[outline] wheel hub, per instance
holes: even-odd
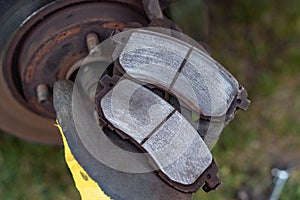
[[[55,118],[55,114],[52,103],[52,87],[55,81],[63,79],[74,79],[77,69],[80,65],[80,60],[87,56],[95,44],[100,42],[111,36],[114,32],[126,28],[146,26],[149,22],[143,11],[142,5],[133,0],[113,1],[83,2],[74,0],[54,3],[41,9],[25,21],[13,38],[8,49],[4,69],[4,73],[9,87],[13,95],[20,103],[39,115],[49,118]],[[92,32],[94,37],[87,38]]]

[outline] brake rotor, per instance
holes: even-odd
[[[41,115],[55,119],[55,114],[52,104],[52,97],[49,96],[48,103],[38,101],[37,89],[39,84],[47,85],[51,89],[56,80],[64,79],[70,68],[75,62],[87,56],[89,52],[86,43],[86,36],[92,32],[97,35],[102,39],[106,39],[117,29],[123,29],[130,26],[134,21],[137,24],[146,25],[147,20],[137,12],[130,7],[116,3],[108,2],[90,2],[77,4],[73,1],[71,5],[52,5],[34,16],[28,21],[16,35],[8,51],[8,57],[5,64],[5,74],[9,85],[17,99],[33,111]],[[19,77],[13,77],[16,73]],[[39,21],[42,17],[43,21]]]
[[[67,0],[67,1],[40,2],[40,4],[28,1],[26,5],[28,7],[24,15],[10,15],[8,19],[2,16],[4,27],[2,31],[0,44],[4,43],[1,54],[1,66],[2,70],[0,76],[2,96],[0,108],[0,128],[8,132],[29,140],[45,143],[55,143],[60,142],[60,137],[58,131],[53,127],[55,114],[52,103],[52,89],[55,81],[63,79],[74,79],[81,62],[90,52],[93,46],[109,37],[117,31],[121,31],[125,28],[131,28],[147,26],[150,22],[146,16],[141,2],[133,0],[93,1]],[[10,34],[6,33],[8,29]],[[11,30],[8,28],[12,26]]]

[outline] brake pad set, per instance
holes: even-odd
[[[105,75],[100,79],[96,95],[96,108],[102,125],[107,126],[122,138],[128,140],[144,152],[148,156],[153,169],[158,171],[160,177],[173,187],[184,192],[195,192],[204,184],[203,189],[207,192],[217,188],[220,184],[217,174],[218,170],[210,151],[217,140],[222,130],[234,117],[238,109],[246,110],[250,102],[247,98],[247,92],[227,70],[214,60],[204,51],[174,37],[148,30],[134,30],[128,38],[118,38],[116,52],[119,52],[119,56],[115,63],[114,76]],[[175,97],[180,106],[176,108],[169,102],[169,96]],[[154,92],[154,88],[159,89],[165,96],[160,95]]]

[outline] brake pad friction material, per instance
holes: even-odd
[[[212,162],[212,156],[206,145],[199,135],[180,113],[176,111],[148,140],[142,145],[156,162],[161,170],[173,181],[187,185],[194,183],[208,167]],[[168,165],[164,166],[166,163],[171,163]]]
[[[158,86],[169,91],[186,103],[196,112],[205,116],[216,117],[224,117],[226,113],[238,92],[239,85],[236,79],[224,68],[206,53],[193,47],[187,43],[181,41],[175,38],[162,34],[156,32],[146,30],[133,32],[126,43],[120,55],[119,60],[121,66],[128,75],[140,81]]]
[[[117,130],[117,134],[121,133],[121,137],[129,139],[136,145],[149,155],[151,159],[163,175],[167,182],[177,184],[176,188],[185,191],[195,191],[204,183],[202,175],[212,166],[213,162],[212,156],[207,146],[197,132],[186,119],[167,102],[153,92],[142,86],[128,79],[121,79],[115,86],[104,94],[100,101],[101,108],[103,116],[108,123]],[[196,188],[189,189],[185,188],[197,183]],[[181,189],[181,185],[186,186]],[[212,174],[214,177],[216,174]]]
[[[187,101],[191,103],[191,107],[195,110],[206,116],[220,117],[225,115],[228,109],[235,97],[238,91],[239,84],[235,79],[231,79],[229,76],[222,68],[218,67],[217,63],[211,59],[208,55],[198,50],[193,50],[187,60],[174,84],[170,91],[183,96],[186,97]]]
[[[181,64],[184,60],[191,46],[187,46],[175,40],[170,40],[170,39],[153,34],[146,34],[138,32],[134,32],[130,37],[126,45],[120,55],[119,59],[120,63],[127,73],[134,78],[143,81],[156,83],[165,87],[169,88],[176,74],[179,69]]]
[[[175,109],[172,106],[158,96],[153,93],[147,89],[129,80],[123,79],[110,91],[102,98],[101,105],[103,111],[106,118],[111,122],[114,127],[119,129],[127,134],[139,143],[140,143]]]

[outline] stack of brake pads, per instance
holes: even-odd
[[[247,92],[228,71],[202,50],[198,49],[187,43],[170,36],[148,30],[136,30],[125,40],[119,41],[119,47],[120,55],[115,66],[116,73],[112,77],[105,75],[100,79],[96,96],[96,106],[101,123],[111,129],[123,139],[128,140],[142,151],[148,155],[150,163],[162,179],[175,188],[183,192],[195,192],[204,184],[203,189],[207,192],[217,188],[220,184],[217,174],[218,170],[210,151],[220,135],[222,130],[234,117],[238,109],[246,110],[250,102],[247,98]],[[180,110],[174,108],[166,99],[153,92],[152,88],[158,88],[166,93],[174,95],[180,103]]]

